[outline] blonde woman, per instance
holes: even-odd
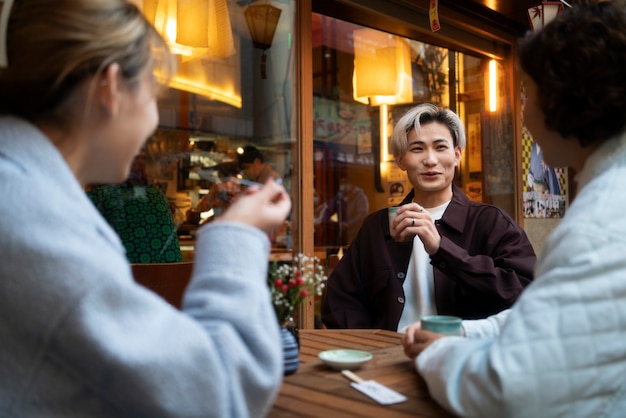
[[[269,408],[282,378],[282,355],[277,324],[265,281],[269,246],[266,234],[283,222],[291,206],[283,187],[271,181],[237,199],[219,221],[201,229],[197,238],[195,271],[184,299],[183,313],[175,310],[157,296],[134,284],[121,241],[85,195],[82,184],[123,182],[135,156],[157,125],[155,66],[167,69],[168,56],[164,42],[135,6],[123,0],[17,0],[9,14],[6,47],[8,66],[0,70],[0,246],[3,254],[0,273],[0,416],[23,417],[242,417],[263,415]],[[154,51],[160,49],[164,62],[157,61]]]

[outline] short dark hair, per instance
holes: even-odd
[[[567,8],[540,31],[530,34],[519,42],[519,66],[537,85],[540,93],[539,105],[545,116],[545,125],[565,138],[577,138],[582,146],[600,143],[622,132],[626,127],[626,78],[623,73],[626,66],[626,0],[574,0],[572,8]]]
[[[257,158],[262,162],[266,161],[261,152],[255,147],[250,145],[248,145],[243,148],[243,153],[238,154],[238,160],[239,166],[246,163],[253,163]]]

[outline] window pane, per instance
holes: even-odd
[[[145,14],[165,36],[178,61],[178,70],[158,101],[160,125],[146,146],[147,181],[158,185],[165,193],[170,203],[183,258],[192,259],[194,237],[199,223],[209,221],[221,210],[223,198],[229,198],[229,194],[212,193],[216,198],[206,198],[210,190],[230,177],[241,177],[263,182],[268,175],[281,177],[288,192],[292,192],[291,179],[294,174],[293,150],[296,136],[293,132],[294,98],[294,64],[293,31],[296,1],[285,1],[268,3],[232,2],[221,0],[194,3],[189,9],[177,10],[177,2],[172,0],[142,1]],[[271,236],[275,249],[290,252],[292,244],[288,222]],[[251,29],[266,28],[266,22],[275,22],[275,33],[270,40],[252,40]],[[246,146],[254,146],[258,153],[243,163],[239,163],[239,156]],[[246,12],[254,11],[254,26],[248,27]],[[177,19],[184,20],[183,26]]]
[[[513,152],[514,142],[510,107],[506,102],[508,85],[502,63],[495,63],[495,90],[489,90],[490,61],[487,57],[472,56],[412,39],[405,38],[319,14],[312,16],[313,38],[314,171],[315,201],[315,244],[319,251],[334,252],[350,244],[367,213],[400,203],[412,188],[405,174],[396,165],[387,148],[387,141],[397,120],[410,108],[418,104],[428,102],[454,110],[465,124],[468,141],[454,181],[471,199],[495,204],[514,214]],[[495,109],[490,109],[488,98],[491,91],[495,91]]]

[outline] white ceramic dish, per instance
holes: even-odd
[[[373,358],[372,354],[366,351],[347,349],[336,349],[334,350],[328,350],[320,352],[318,356],[325,364],[336,370],[350,370],[358,368],[366,362]]]

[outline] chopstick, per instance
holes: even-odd
[[[245,179],[236,177],[229,177],[225,178],[222,178],[221,181],[224,182],[230,182],[248,187],[252,187],[253,186],[261,188],[264,186],[262,183],[260,183]],[[274,181],[278,184],[282,184],[282,178],[278,177],[280,178],[275,178]]]
[[[354,373],[348,370],[342,370],[341,373],[350,380],[356,383],[362,383],[365,381],[364,380]]]

